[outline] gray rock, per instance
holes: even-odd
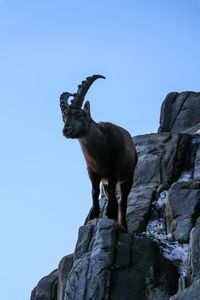
[[[63,258],[60,262],[58,268],[58,294],[57,296],[58,300],[63,300],[64,296],[65,289],[66,285],[67,277],[72,267],[73,263],[73,254],[72,254],[64,257]]]
[[[196,281],[190,286],[190,287],[183,290],[177,294],[171,297],[170,296],[170,300],[200,300],[200,280]]]
[[[173,294],[177,289],[178,276],[176,268],[171,263],[160,256],[159,249],[156,243],[149,239],[135,236],[132,240],[128,235],[122,234],[119,238],[117,245],[116,258],[114,266],[114,271],[112,277],[112,286],[110,296],[110,300],[123,299],[121,300],[144,299],[152,300],[159,299],[169,299],[169,296]]]
[[[174,185],[169,192],[168,198],[166,202],[166,212],[167,232],[172,233],[175,239],[181,242],[188,242],[190,233],[194,223],[197,216],[200,212],[200,191],[198,188],[198,184],[196,189],[194,189],[194,182],[182,182]]]
[[[163,133],[161,134],[149,134],[140,136],[136,136],[134,139],[136,146],[138,154],[138,161],[135,173],[134,186],[142,185],[152,183],[159,185],[161,184],[168,185],[177,179],[180,175],[184,161],[185,153],[186,153],[189,140],[189,136],[187,135]]]
[[[160,126],[158,132],[171,132],[171,129],[176,119],[177,113],[179,111],[183,104],[184,103],[185,95],[181,95],[184,97],[179,97],[178,99],[179,93],[175,92],[170,92],[165,98],[163,102],[161,107],[160,122]]]
[[[38,284],[34,289],[32,292],[31,296],[31,300],[57,300],[58,279],[58,270],[56,270],[52,272],[47,276],[41,279]]]
[[[190,237],[190,260],[189,264],[190,268],[190,279],[192,282],[196,280],[200,280],[200,216],[197,221],[196,226],[192,229]]]
[[[68,273],[71,269],[73,261],[73,254],[71,255],[65,256],[61,261],[58,268],[47,276],[41,279],[37,285],[33,290],[31,296],[31,300],[63,300],[65,287]]]
[[[196,154],[194,166],[194,178],[195,180],[200,179],[200,145],[199,143],[198,148]]]
[[[150,185],[145,185],[137,187],[134,187],[129,195],[128,202],[127,213],[127,217],[128,231],[131,232],[135,232],[137,233],[145,231],[146,226],[147,224],[151,209],[151,205],[152,201],[157,189],[157,185],[153,184],[148,184]]]
[[[119,230],[122,230],[120,226],[115,221],[107,219],[96,219],[93,223],[81,227],[79,231],[79,235],[74,256],[74,261],[72,269],[68,276],[66,284],[65,300],[74,299],[107,299],[107,297],[110,281],[111,267],[113,263],[117,238]]]
[[[190,92],[185,92],[179,93],[173,92],[175,93],[169,93],[166,97],[162,105],[161,110],[160,123],[159,132],[185,133],[185,132],[193,134],[200,129],[199,113],[200,107],[200,93]]]
[[[108,299],[112,300],[121,299],[119,300],[144,299],[156,299],[156,295],[162,295],[164,299],[168,299],[170,295],[174,294],[177,290],[178,276],[176,269],[171,263],[160,256],[159,249],[156,243],[144,237],[131,236],[125,232],[122,227],[112,220],[106,219],[97,219],[92,223],[80,228],[78,240],[75,253],[73,266],[67,278],[65,296],[64,300],[78,299],[83,300],[104,300]]]

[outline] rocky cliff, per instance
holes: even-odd
[[[160,125],[158,133],[142,135],[134,138],[139,156],[139,160],[136,168],[134,185],[129,196],[127,214],[128,232],[114,221],[105,218],[105,212],[106,200],[104,196],[100,199],[101,209],[101,218],[95,220],[80,227],[74,254],[65,256],[61,261],[57,269],[41,280],[32,292],[31,300],[127,300],[162,300],[200,299],[200,119],[199,115],[200,107],[200,93],[188,92],[168,94],[163,103],[161,110]]]

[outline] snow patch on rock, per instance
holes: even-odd
[[[189,249],[189,244],[182,244],[177,241],[173,238],[172,234],[167,234],[166,229],[166,225],[164,215],[165,202],[166,202],[168,195],[168,191],[163,191],[160,195],[159,200],[152,203],[152,217],[147,225],[145,235],[150,238],[157,242],[159,246],[164,257],[173,262],[178,268],[179,272],[181,276],[186,276],[187,269],[187,265]],[[158,216],[159,213],[160,217],[154,220],[155,210]]]

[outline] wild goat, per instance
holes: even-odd
[[[93,207],[89,219],[98,218],[100,213],[99,201],[100,187],[100,182],[102,182],[105,188],[108,197],[108,201],[106,213],[107,217],[116,220],[125,227],[127,227],[126,221],[127,199],[132,186],[134,172],[137,161],[137,155],[135,147],[130,134],[124,129],[111,123],[105,122],[96,123],[91,117],[90,110],[90,104],[87,100],[83,108],[81,108],[86,94],[91,85],[96,79],[101,78],[105,79],[105,77],[101,75],[94,75],[89,77],[78,86],[77,93],[73,94],[66,92],[60,95],[60,105],[64,122],[63,135],[67,138],[78,139],[85,157],[88,171],[92,186]],[[121,198],[118,211],[118,204],[115,193],[117,182],[120,182]],[[68,103],[68,99],[72,96],[73,98],[70,105]]]

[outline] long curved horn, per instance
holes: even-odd
[[[82,104],[83,104],[84,98],[87,92],[92,84],[95,80],[100,78],[105,79],[105,77],[101,75],[92,75],[94,76],[87,77],[86,80],[82,81],[82,82],[79,86],[78,84],[78,89],[77,93],[74,94],[74,98],[71,102],[71,104],[70,106],[74,108],[81,108]]]
[[[66,92],[65,92],[61,94],[60,99],[60,106],[62,113],[69,108],[68,100],[70,96],[73,96],[73,94]]]

